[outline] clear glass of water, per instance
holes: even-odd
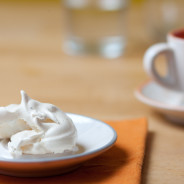
[[[65,52],[72,55],[85,54],[98,54],[103,56],[107,58],[116,58],[122,55],[123,53],[126,41],[126,18],[127,0],[65,0],[64,4],[66,12],[66,35],[63,47]]]

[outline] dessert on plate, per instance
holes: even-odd
[[[13,157],[18,157],[24,154],[38,155],[43,154],[56,154],[65,152],[69,151],[74,152],[76,149],[77,131],[71,119],[63,112],[57,107],[51,104],[47,103],[42,103],[32,99],[23,91],[21,91],[21,104],[12,104],[4,107],[0,107],[0,136],[1,142],[6,142],[8,151],[10,152]]]

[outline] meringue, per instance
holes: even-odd
[[[23,91],[21,91],[21,95],[22,99],[20,104],[12,104],[8,106],[4,107],[0,107],[0,140],[9,139],[7,146],[8,151],[14,156],[20,156],[23,154],[31,154],[35,155],[37,154],[41,154],[54,153],[52,154],[62,153],[66,151],[73,151],[76,149],[77,131],[74,125],[72,120],[63,112],[57,107],[51,104],[47,103],[42,103],[32,99]]]

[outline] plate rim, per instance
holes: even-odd
[[[17,163],[21,164],[22,163],[28,163],[26,164],[33,163],[41,163],[46,162],[63,161],[70,160],[79,158],[95,154],[102,152],[104,150],[106,150],[114,145],[117,139],[117,133],[113,127],[112,127],[108,124],[100,120],[83,115],[79,114],[71,113],[65,113],[70,117],[72,115],[76,115],[85,118],[90,119],[94,121],[96,121],[108,127],[113,132],[113,136],[111,140],[103,146],[100,147],[100,148],[93,150],[90,151],[86,153],[80,153],[72,155],[56,157],[37,158],[35,159],[21,159],[17,158],[7,159],[6,158],[2,159],[0,157],[0,162],[7,163]]]

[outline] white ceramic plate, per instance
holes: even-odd
[[[158,111],[162,113],[168,118],[174,122],[180,123],[184,124],[184,94],[169,90],[159,85],[153,81],[148,81],[139,86],[135,91],[135,96],[142,102],[152,107]]]
[[[65,155],[63,156],[59,155],[41,156],[33,157],[29,156],[20,158],[12,158],[4,146],[0,146],[0,174],[4,174],[8,175],[26,177],[35,177],[56,175],[68,172],[80,166],[83,162],[88,160],[104,152],[110,148],[115,142],[117,138],[117,134],[113,128],[107,124],[101,121],[89,117],[81,116],[83,115],[72,114],[68,113],[67,115],[72,119],[77,129],[78,135],[77,146],[79,150],[75,154],[71,155]]]

